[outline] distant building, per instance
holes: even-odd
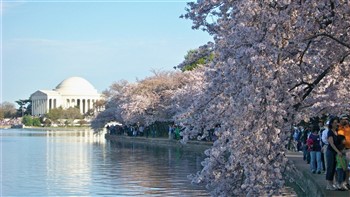
[[[84,79],[80,77],[70,77],[70,78],[63,80],[55,89],[51,90],[39,90],[30,95],[30,99],[32,102],[32,115],[42,115],[48,113],[50,109],[61,107],[65,109],[72,107],[78,107],[83,115],[85,113],[90,109],[93,109],[95,101],[102,99],[102,95],[98,93],[91,83]]]

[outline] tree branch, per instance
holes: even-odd
[[[294,107],[297,111],[301,105],[301,104],[305,99],[306,97],[310,95],[312,91],[320,82],[329,72],[333,67],[335,67],[336,64],[334,64],[330,66],[325,69],[313,82],[307,89],[303,96],[302,97],[301,101],[298,103],[294,105]]]
[[[312,40],[308,41],[306,48],[304,49],[300,57],[299,64],[300,68],[303,61],[303,58],[309,48],[310,48],[312,41],[310,41]]]
[[[327,37],[335,41],[345,47],[349,49],[350,49],[350,45],[342,41],[337,38],[336,38],[331,35],[324,33],[320,33],[322,34],[317,34],[306,39],[307,40],[312,40],[319,37]]]
[[[297,84],[289,90],[287,91],[290,92],[294,89],[302,85],[307,85],[308,87],[312,85],[312,84],[306,82],[302,80],[301,82]]]

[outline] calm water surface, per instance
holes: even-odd
[[[140,145],[129,143],[117,143],[105,141],[103,136],[99,137],[91,135],[90,131],[46,131],[11,129],[1,130],[2,165],[1,196],[129,196],[209,196],[208,192],[202,187],[191,185],[186,176],[200,170],[200,165],[203,155],[197,152],[184,152],[178,148],[159,147]]]
[[[0,196],[163,196],[210,196],[203,186],[192,185],[186,176],[201,170],[201,162],[204,157],[202,151],[195,150],[191,151],[173,147],[166,147],[150,146],[125,142],[110,142],[105,140],[103,136],[94,136],[91,131],[46,131],[22,129],[6,129],[1,131],[1,189]],[[293,189],[286,187],[283,196],[295,196]]]

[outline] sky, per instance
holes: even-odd
[[[133,82],[153,75],[151,70],[162,71],[173,70],[173,67],[181,63],[189,50],[197,48],[212,40],[211,36],[200,30],[192,30],[192,21],[179,18],[180,14],[185,14],[186,2],[180,0],[174,1],[168,0],[150,1],[146,0],[132,1],[105,0],[97,1],[75,1],[63,0],[31,1],[1,0],[1,102],[10,102],[15,104],[16,99],[29,99],[31,94],[38,90],[52,90],[65,79],[75,76],[82,77],[89,81],[99,92],[106,90],[112,83],[122,80]]]

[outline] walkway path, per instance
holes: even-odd
[[[325,174],[312,174],[310,170],[310,166],[303,160],[303,156],[302,153],[296,152],[288,152],[287,156],[289,160],[293,161],[293,162],[298,170],[307,178],[313,182],[314,182],[318,190],[320,190],[320,194],[321,196],[330,197],[350,197],[350,191],[330,191],[326,190],[326,185]]]

